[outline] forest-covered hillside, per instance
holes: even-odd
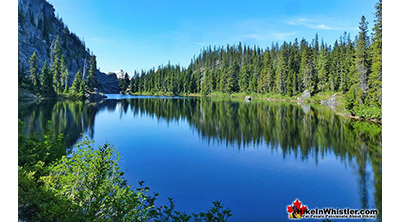
[[[194,93],[206,95],[212,93],[243,93],[276,94],[288,96],[300,95],[306,90],[313,95],[328,92],[336,92],[344,95],[346,108],[354,115],[381,118],[382,92],[382,1],[379,1],[376,6],[375,21],[370,32],[369,23],[363,15],[359,24],[359,31],[354,40],[345,32],[332,46],[323,41],[317,34],[311,41],[295,39],[294,42],[284,42],[280,45],[274,44],[264,49],[257,46],[250,46],[241,44],[204,48],[200,54],[192,60],[187,68],[169,64],[140,73],[136,73],[130,80],[127,74],[124,79],[120,81],[121,90],[127,90],[131,92],[138,92],[179,94]]]
[[[49,66],[55,66],[54,62],[61,63],[61,55],[63,68],[60,72],[67,70],[64,77],[65,84],[71,86],[75,75],[80,70],[83,74],[82,78],[86,77],[89,71],[89,62],[90,58],[93,54],[82,39],[74,33],[70,31],[68,27],[58,15],[56,17],[54,7],[45,0],[18,0],[18,46],[19,82],[21,86],[24,78],[31,75],[30,70],[31,65],[28,60],[36,53],[36,61],[38,69],[41,69],[47,61]],[[107,75],[101,72],[96,68],[96,75],[99,83],[98,87],[100,91],[110,93],[118,93],[118,82],[116,76],[112,75]],[[59,55],[59,61],[55,60],[57,52]]]

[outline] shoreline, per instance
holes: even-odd
[[[208,95],[204,95],[196,93],[180,94],[173,95],[169,94],[157,93],[127,93],[122,95],[147,96],[160,96],[173,97],[177,96],[186,97],[198,97],[221,98],[230,98],[241,99],[244,101],[246,96],[250,96],[252,100],[260,100],[276,102],[287,102],[299,104],[299,103],[320,105],[329,108],[337,115],[354,120],[371,122],[378,124],[382,124],[382,119],[370,118],[364,118],[360,116],[354,116],[349,113],[344,107],[342,100],[342,95],[337,93],[321,95],[314,96],[309,99],[298,99],[301,95],[289,97],[287,96],[274,95],[266,96],[268,95],[253,94],[235,93],[231,94],[223,93],[213,93]],[[324,99],[332,98],[333,97],[338,98],[335,108],[321,103]]]
[[[382,124],[382,120],[374,118],[365,118],[358,116],[354,116],[344,109],[342,98],[342,95],[337,93],[331,94],[316,95],[312,97],[305,99],[301,99],[300,95],[291,97],[272,94],[263,95],[257,94],[234,93],[230,94],[224,93],[213,93],[208,95],[204,95],[196,93],[181,94],[155,93],[126,93],[124,94],[118,94],[121,95],[144,96],[154,96],[177,97],[175,96],[184,97],[197,97],[220,98],[228,98],[241,99],[244,101],[246,96],[250,96],[252,100],[264,101],[279,102],[286,102],[295,103],[299,105],[302,103],[305,104],[309,104],[320,105],[329,108],[337,115],[354,120],[371,122],[377,124]],[[37,101],[48,100],[53,99],[58,101],[67,100],[76,100],[62,96],[58,96],[54,98],[25,97],[23,96],[18,98],[18,101]],[[325,99],[333,98],[334,96],[336,105],[333,107],[320,103]],[[117,93],[114,94],[118,95]]]

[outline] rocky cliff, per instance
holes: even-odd
[[[40,69],[43,65],[45,60],[51,64],[52,45],[58,37],[63,49],[63,53],[70,76],[70,85],[75,75],[78,70],[82,70],[84,74],[87,73],[90,54],[90,50],[86,47],[84,42],[75,34],[69,31],[68,27],[64,24],[61,18],[57,18],[54,13],[54,7],[45,0],[18,0],[18,52],[19,66],[21,70],[29,70],[29,59],[35,50],[38,57],[38,62]],[[97,75],[99,82],[99,90],[104,93],[118,93],[119,89],[118,80],[116,75],[108,75],[98,70]],[[24,74],[29,74],[25,71]]]

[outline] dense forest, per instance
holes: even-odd
[[[359,24],[359,32],[354,41],[346,31],[332,46],[319,39],[318,35],[310,42],[304,39],[300,40],[296,39],[292,42],[285,42],[281,45],[275,44],[265,49],[255,46],[251,47],[240,42],[236,45],[228,45],[224,47],[205,47],[198,56],[192,59],[190,65],[186,68],[168,63],[145,72],[137,73],[131,78],[127,75],[119,81],[121,90],[133,93],[161,93],[174,95],[191,93],[207,95],[213,93],[244,93],[248,94],[255,93],[265,95],[275,94],[290,97],[299,95],[306,90],[313,95],[332,92],[344,95],[347,110],[354,115],[365,116],[381,117],[382,93],[382,0],[376,4],[375,22],[372,34],[368,33],[368,23],[363,15]]]

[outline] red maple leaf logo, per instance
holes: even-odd
[[[306,212],[307,208],[307,206],[306,205],[302,205],[301,202],[297,199],[296,199],[291,206],[287,206],[287,211],[289,215],[289,218],[293,219],[297,218],[301,218],[304,213]]]

